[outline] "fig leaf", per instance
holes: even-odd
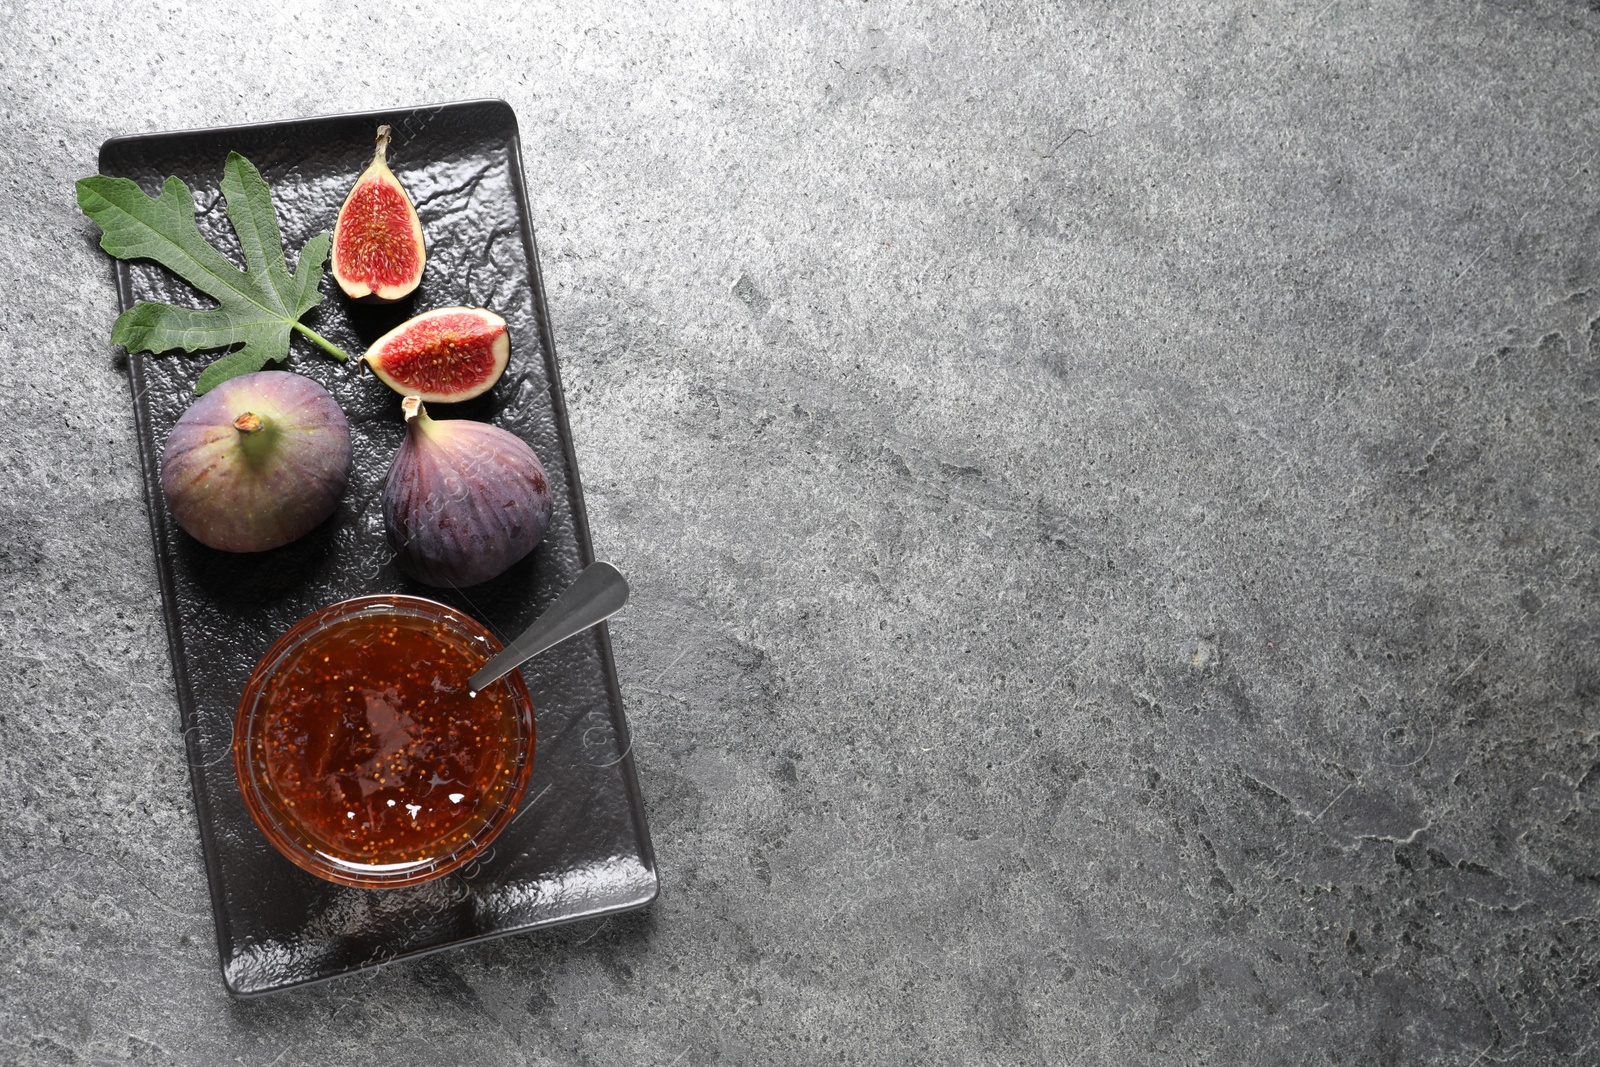
[[[291,331],[299,331],[339,360],[349,356],[298,320],[323,300],[319,288],[329,250],[329,234],[313,236],[301,250],[294,275],[289,274],[269,187],[259,172],[242,154],[228,153],[221,188],[230,222],[238,237],[247,269],[242,271],[203,238],[196,223],[194,198],[182,179],[168,176],[159,196],[151,199],[130,179],[96,175],[77,181],[78,206],[102,229],[101,249],[119,259],[151,259],[218,302],[216,308],[200,310],[153,302],[139,302],[117,318],[111,340],[133,351],[163,352],[232,349],[202,371],[194,391],[200,395],[221,382],[287,359]]]

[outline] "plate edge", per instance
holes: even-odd
[[[261,131],[340,120],[375,119],[387,116],[410,116],[418,114],[482,108],[506,111],[513,124],[513,136],[516,136],[515,114],[509,103],[501,98],[485,97],[434,104],[375,110],[336,112],[273,120],[217,126],[184,128],[112,135],[101,143],[98,161],[102,172],[108,152],[146,141],[221,135],[239,131]]]
[[[138,450],[143,493],[161,597],[160,612],[167,636],[178,714],[178,728],[183,745],[201,839],[201,854],[207,877],[207,889],[212,908],[219,963],[224,968],[232,952],[233,934],[224,905],[222,881],[209,840],[210,806],[205,783],[198,769],[199,753],[194,749],[196,715],[187,668],[187,655],[175,606],[176,602],[170,536],[153,492],[160,479],[159,458],[153,454],[153,438],[147,447],[144,430],[151,425],[144,372],[146,353],[126,352],[136,446]],[[120,315],[133,305],[131,274],[126,260],[112,259],[113,273]],[[100,172],[104,173],[106,160],[117,138],[103,141],[96,161]]]
[[[393,965],[412,961],[446,951],[555,928],[587,920],[603,918],[648,908],[659,899],[660,889],[659,880],[652,869],[653,888],[643,895],[620,904],[608,905],[577,914],[557,917],[523,926],[494,931],[480,936],[430,946],[375,963],[366,963],[344,970],[320,974],[304,980],[243,990],[234,985],[224,969],[223,984],[230,996],[238,1000],[252,1000],[291,990],[321,985],[344,978],[386,970]]]
[[[574,514],[585,565],[593,562],[595,558],[576,446],[569,420],[565,394],[546,297],[546,290],[528,196],[520,130],[514,110],[502,101],[511,122],[511,174],[516,195],[522,207],[522,231],[527,245],[542,346],[548,354],[546,361],[558,431],[573,475],[572,486],[577,505]],[[615,711],[612,722],[624,754],[621,765],[630,803],[630,812],[642,859],[655,883],[652,901],[660,894],[659,873],[631,747],[631,728],[628,723],[608,627],[604,621],[596,627],[608,696]]]

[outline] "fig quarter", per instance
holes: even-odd
[[[421,281],[426,259],[422,225],[410,198],[387,164],[387,151],[391,138],[390,126],[379,126],[374,157],[348,194],[339,211],[332,239],[330,266],[336,281],[349,298],[384,303],[398,301],[413,292]]]
[[[452,307],[432,310],[407,321],[376,340],[360,361],[401,396],[416,396],[426,403],[453,403],[471,399],[489,390],[505,372],[511,350],[506,322],[499,316],[482,308]]]

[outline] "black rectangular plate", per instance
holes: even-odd
[[[554,494],[554,515],[542,545],[501,578],[464,591],[418,586],[399,573],[385,540],[379,498],[385,472],[404,434],[398,396],[370,375],[340,364],[295,335],[289,367],[326,385],[349,416],[354,458],[349,487],[338,512],[308,537],[267,554],[233,555],[205,548],[178,528],[166,508],[158,477],[162,447],[211,355],[130,356],[135,415],[178,695],[226,986],[236,995],[251,995],[315,981],[459,944],[650,904],[659,885],[633,764],[609,639],[604,625],[556,648],[522,669],[537,705],[537,757],[523,807],[485,859],[456,874],[412,888],[374,891],[338,887],[303,872],[273,850],[252,822],[239,793],[230,754],[235,706],[252,667],[278,635],[316,608],[357,595],[400,592],[429,597],[466,610],[506,641],[520,633],[593,557],[530,221],[515,114],[503,101],[479,102],[196,131],[113,138],[101,146],[100,173],[134,179],[151,195],[174,173],[194,190],[202,234],[244,266],[219,196],[223,162],[231,149],[253,161],[271,186],[291,265],[308,238],[331,229],[344,195],[370,160],[377,125],[393,127],[390,163],[422,216],[429,256],[422,285],[409,299],[390,306],[353,305],[328,277],[306,324],[354,355],[410,315],[444,306],[486,306],[507,319],[513,348],[506,376],[484,397],[431,415],[485,420],[524,437],[543,460]],[[121,308],[143,299],[206,307],[205,299],[153,263],[115,263]]]

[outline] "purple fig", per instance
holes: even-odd
[[[401,402],[407,422],[406,437],[387,474],[382,499],[386,532],[403,570],[421,582],[436,586],[469,586],[492,579],[528,554],[542,540],[551,519],[553,498],[542,464],[530,446],[514,434],[483,423],[462,419],[437,422],[428,417],[418,396],[408,396]]]
[[[352,461],[347,419],[325,388],[302,375],[265,370],[225,381],[196,400],[181,416],[168,437],[162,460],[162,485],[170,512],[183,529],[209,547],[232,552],[262,551],[286,544],[311,531],[335,510],[346,485]]]

